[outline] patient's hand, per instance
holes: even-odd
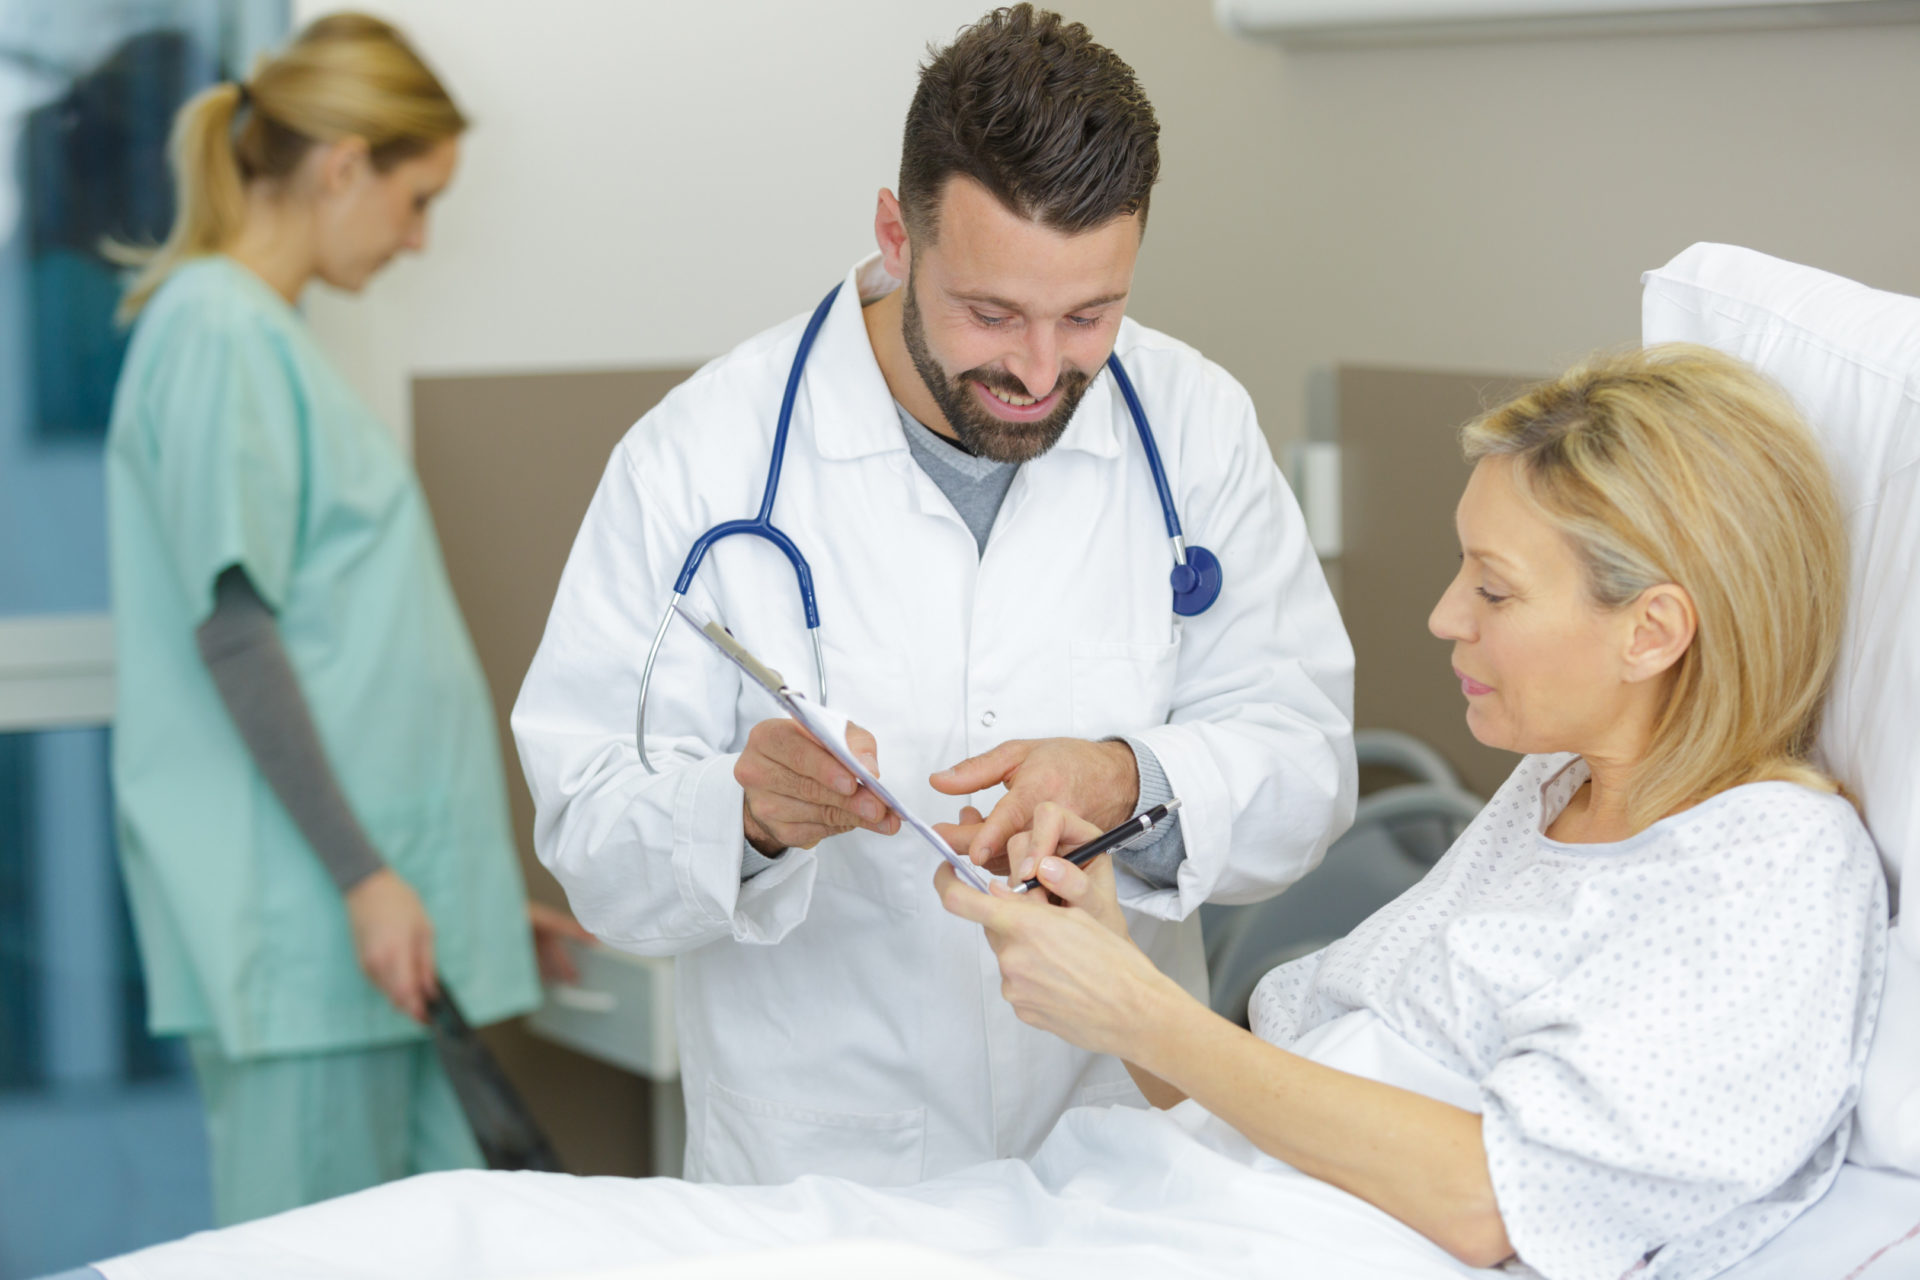
[[[1102,855],[1085,871],[1048,858],[1041,869],[1044,884],[1051,861],[1067,869],[1053,878],[1069,893],[1077,893],[1085,906],[1051,902],[1034,893],[1019,895],[998,882],[987,895],[967,886],[944,862],[935,875],[944,906],[955,915],[982,924],[1002,971],[1002,993],[1021,1020],[1091,1051],[1137,1061],[1150,1038],[1159,1034],[1170,1012],[1193,1000],[1125,936],[1125,925],[1113,900],[1110,857]]]
[[[1063,856],[1101,833],[1100,828],[1061,805],[1046,802],[1037,807],[1031,828],[1013,835],[1007,845],[1011,884],[1018,884],[1036,876],[1055,902],[1081,908],[1121,938],[1131,938],[1118,902],[1111,856],[1101,855],[1085,867],[1076,867]]]

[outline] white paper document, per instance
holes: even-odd
[[[931,825],[907,809],[847,746],[848,718],[787,686],[778,672],[762,664],[720,625],[677,603],[674,610],[709,643],[767,693],[795,720],[856,776],[862,784],[894,812],[953,868],[960,878],[983,893],[988,891],[990,880],[978,866],[958,854],[934,831]]]

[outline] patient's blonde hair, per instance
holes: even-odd
[[[1781,779],[1831,793],[1838,785],[1809,762],[1844,625],[1848,574],[1845,534],[1832,480],[1817,444],[1785,394],[1746,364],[1708,348],[1675,344],[1595,358],[1468,424],[1461,435],[1467,460],[1512,457],[1522,492],[1567,539],[1583,568],[1591,598],[1603,609],[1621,608],[1655,585],[1675,583],[1690,595],[1698,615],[1697,635],[1676,666],[1629,809],[1636,829],[1735,785]]]
[[[375,17],[343,12],[316,19],[279,55],[262,58],[244,88],[230,81],[205,89],[179,108],[169,144],[178,208],[167,239],[157,248],[108,246],[115,260],[139,267],[119,307],[119,320],[129,323],[169,275],[186,260],[221,251],[238,235],[245,217],[245,189],[248,182],[288,178],[313,146],[355,136],[367,142],[372,166],[382,172],[461,133],[468,124],[446,90],[396,28]]]

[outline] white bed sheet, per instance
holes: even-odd
[[[1497,1275],[1467,1268],[1376,1208],[1265,1156],[1230,1128],[1190,1102],[1168,1113],[1087,1107],[1070,1113],[1031,1162],[1002,1161],[904,1190],[879,1190],[813,1177],[783,1187],[726,1189],[668,1181],[471,1172],[429,1175],[98,1264],[108,1280],[525,1280],[534,1276],[602,1280],[729,1280],[733,1277],[834,1275],[837,1280],[934,1272],[910,1262],[930,1252],[956,1264],[946,1274],[1055,1280],[1083,1274],[1114,1280],[1285,1275],[1327,1280],[1456,1280]],[[1920,1276],[1920,1177],[1847,1165],[1830,1194],[1772,1243],[1727,1274],[1728,1280],[1887,1280]],[[1435,1096],[1468,1102],[1472,1086],[1410,1048],[1369,1013],[1353,1013],[1318,1030],[1298,1046],[1320,1061]]]
[[[1773,1241],[1722,1275],[1725,1280],[1913,1280],[1920,1275],[1920,1177],[1847,1163],[1826,1196]]]

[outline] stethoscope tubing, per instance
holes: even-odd
[[[719,541],[737,534],[757,536],[777,547],[794,569],[813,654],[820,704],[827,703],[827,683],[817,603],[810,566],[795,542],[772,522],[793,410],[810,351],[843,285],[837,283],[815,309],[804,328],[785,384],[760,508],[754,518],[724,522],[699,535],[690,549],[649,646],[640,676],[635,723],[635,742],[640,761],[649,774],[657,773],[646,748],[645,711],[657,658],[673,618],[709,549]],[[1147,458],[1174,555],[1175,613],[1188,617],[1209,607],[1219,590],[1219,563],[1201,547],[1186,547],[1171,488],[1141,401],[1116,353],[1110,353],[1106,364],[1126,404]],[[1209,575],[1206,588],[1198,587],[1204,575]]]

